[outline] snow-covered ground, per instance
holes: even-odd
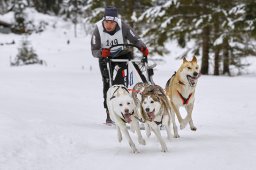
[[[142,132],[147,144],[143,146],[138,144],[136,135],[131,133],[132,137],[140,152],[139,154],[132,154],[125,138],[120,144],[117,140],[117,133],[114,128],[103,125],[106,116],[103,106],[101,77],[99,72],[97,60],[92,57],[90,51],[90,37],[86,37],[80,29],[79,38],[74,38],[71,26],[63,24],[58,30],[51,29],[41,34],[33,34],[29,39],[41,59],[47,61],[47,66],[36,65],[32,66],[14,67],[9,67],[10,57],[14,58],[17,53],[21,36],[0,34],[0,42],[4,43],[15,40],[16,44],[0,46],[0,170],[93,170],[160,169],[185,169],[196,170],[200,169],[215,170],[254,170],[256,166],[255,158],[256,154],[256,128],[255,124],[256,120],[255,106],[256,82],[255,59],[249,59],[255,64],[248,68],[252,74],[236,77],[226,77],[202,76],[199,80],[196,92],[196,99],[193,117],[198,130],[194,133],[188,128],[179,131],[181,138],[167,141],[165,131],[161,131],[169,148],[167,153],[160,152],[160,146],[154,134],[149,138]],[[166,82],[181,63],[181,61],[172,59],[171,56],[178,56],[179,50],[171,45],[172,53],[165,58],[166,64],[160,63],[155,71],[154,79],[157,84],[164,86]],[[67,40],[71,41],[69,46]]]

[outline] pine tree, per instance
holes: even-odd
[[[26,36],[25,39],[23,39],[21,43],[21,47],[18,49],[18,53],[17,55],[14,63],[11,63],[12,66],[16,66],[32,64],[43,64],[43,61],[41,60],[39,60],[38,56],[28,40]]]
[[[0,0],[0,14],[5,14],[7,12],[11,5],[11,1],[9,0]]]
[[[224,64],[223,70],[223,74],[227,74],[230,75],[234,74],[235,70],[239,71],[249,64],[242,64],[241,59],[249,55],[255,55],[256,51],[254,47],[251,42],[252,42],[250,37],[252,34],[253,30],[250,26],[250,21],[246,20],[246,5],[247,7],[249,1],[245,0],[246,1],[232,1],[232,3],[225,4],[230,8],[226,8],[225,19],[223,23],[223,30],[224,34],[222,35],[224,40],[223,46],[223,50],[225,55],[223,55],[223,66]],[[231,67],[235,69],[231,70],[230,69]]]
[[[229,70],[230,66],[241,67],[241,56],[245,56],[254,52],[247,35],[254,30],[254,24],[256,23],[251,20],[246,21],[244,9],[246,4],[255,4],[248,0],[240,1],[236,0],[232,1],[208,0],[209,1],[189,0],[180,0],[174,1],[174,0],[158,4],[154,7],[150,8],[142,15],[141,20],[143,21],[147,20],[151,26],[146,30],[145,35],[155,40],[150,44],[155,47],[153,51],[161,55],[168,52],[164,47],[165,42],[174,39],[183,48],[187,46],[187,43],[193,40],[194,46],[189,50],[196,53],[202,48],[202,59],[201,74],[208,74],[209,70],[209,63],[211,59],[209,56],[214,54],[215,58],[214,74],[218,75],[222,69],[225,73],[231,74]],[[247,6],[248,11],[252,11],[251,6]],[[225,71],[221,67],[225,64]],[[250,15],[254,12],[249,12]]]
[[[75,32],[75,37],[77,37],[77,25],[80,21],[81,23],[82,12],[83,14],[82,9],[82,0],[75,0],[71,1],[73,6],[73,10],[71,11],[73,15],[71,16],[73,16],[72,20],[74,24],[75,28],[74,30]]]
[[[25,7],[26,9],[27,3],[23,0],[14,0],[13,3],[13,5],[12,10],[14,11],[15,23],[14,27],[13,28],[13,32],[20,34],[25,33],[26,31],[26,14],[24,13]]]
[[[199,33],[195,31],[193,33],[194,27],[198,26],[196,24],[197,20],[193,19],[200,16],[200,9],[201,7],[197,4],[193,4],[191,0],[184,1],[184,0],[179,1],[171,0],[172,1],[167,1],[163,3],[157,3],[155,7],[150,8],[144,12],[140,19],[142,21],[147,21],[149,26],[145,31],[144,35],[155,41],[151,41],[150,45],[155,47],[153,52],[162,55],[169,52],[164,47],[165,42],[173,39],[176,40],[179,45],[184,48],[187,44],[193,37],[197,37]],[[198,41],[195,46],[192,50],[197,51]]]
[[[28,0],[28,1],[31,7],[33,5],[35,7],[37,11],[47,14],[55,14],[55,15],[59,14],[60,11],[62,6],[63,0],[42,0],[44,1],[40,0]]]
[[[246,0],[245,13],[246,11],[245,16],[246,14],[245,19],[248,24],[248,26],[251,31],[251,35],[255,38],[256,38],[256,2],[253,0]]]
[[[76,38],[77,36],[77,25],[82,22],[83,12],[84,12],[83,10],[83,6],[84,4],[82,0],[65,0],[63,6],[64,4],[64,8],[66,8],[62,11],[63,12],[61,13],[66,15],[66,18],[71,19],[72,23],[73,21],[74,27],[74,34]]]

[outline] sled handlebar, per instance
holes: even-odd
[[[117,45],[112,45],[110,48],[110,49],[116,47],[121,46],[125,47],[123,46],[130,47],[136,47],[139,51],[140,49],[141,48],[133,44],[115,44]]]
[[[129,62],[127,61],[136,62],[141,62],[141,60],[137,59],[131,59],[133,60],[125,59],[110,59],[110,61],[115,62]]]
[[[115,44],[117,45],[113,45],[108,49],[111,49],[115,47],[121,46],[126,47],[134,47],[138,49],[140,52],[141,50],[139,49],[141,48],[133,44]],[[143,58],[143,62],[147,62],[145,63],[149,62],[147,61],[147,57],[143,55],[144,59]]]

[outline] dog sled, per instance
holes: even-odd
[[[109,83],[110,87],[115,84],[121,84],[125,85],[128,89],[132,89],[135,84],[139,82],[147,83],[150,84],[154,84],[153,77],[153,68],[157,65],[153,62],[150,66],[148,63],[148,58],[145,56],[141,56],[138,54],[134,54],[134,48],[138,49],[139,52],[139,47],[135,45],[131,44],[117,44],[119,45],[114,45],[110,47],[110,50],[114,48],[115,48],[116,52],[113,53],[107,60],[108,76],[109,74],[110,79]]]
[[[107,58],[106,59],[107,66],[109,81],[109,87],[112,87],[114,85],[124,85],[128,90],[132,91],[134,85],[140,82],[151,84],[154,84],[153,77],[153,69],[156,65],[153,61],[151,65],[147,64],[149,63],[147,57],[142,55],[138,46],[131,44],[117,44],[119,45],[114,45],[110,47],[110,52],[113,48],[115,52],[111,54],[112,55]],[[144,126],[139,128],[144,129]]]

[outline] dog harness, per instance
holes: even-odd
[[[169,85],[171,80],[172,80],[172,79],[176,74],[176,70],[173,75],[171,77],[167,82],[167,85]],[[185,85],[185,83],[180,80],[179,81],[178,83],[181,85]]]
[[[189,94],[188,98],[184,98],[181,93],[177,90],[177,91],[179,95],[182,100],[183,105],[189,104],[188,103],[189,101],[192,95],[192,94],[193,93]]]
[[[115,98],[117,96],[114,96],[114,95],[120,87],[119,86],[118,86],[116,90],[114,92],[111,98],[109,99],[111,100]],[[125,87],[121,87],[123,89],[129,93],[129,92]]]
[[[162,114],[161,121],[160,122],[154,121],[157,125],[162,125],[163,116]]]
[[[185,83],[183,83],[183,82],[179,80],[179,82],[178,83],[182,85],[185,85]]]

